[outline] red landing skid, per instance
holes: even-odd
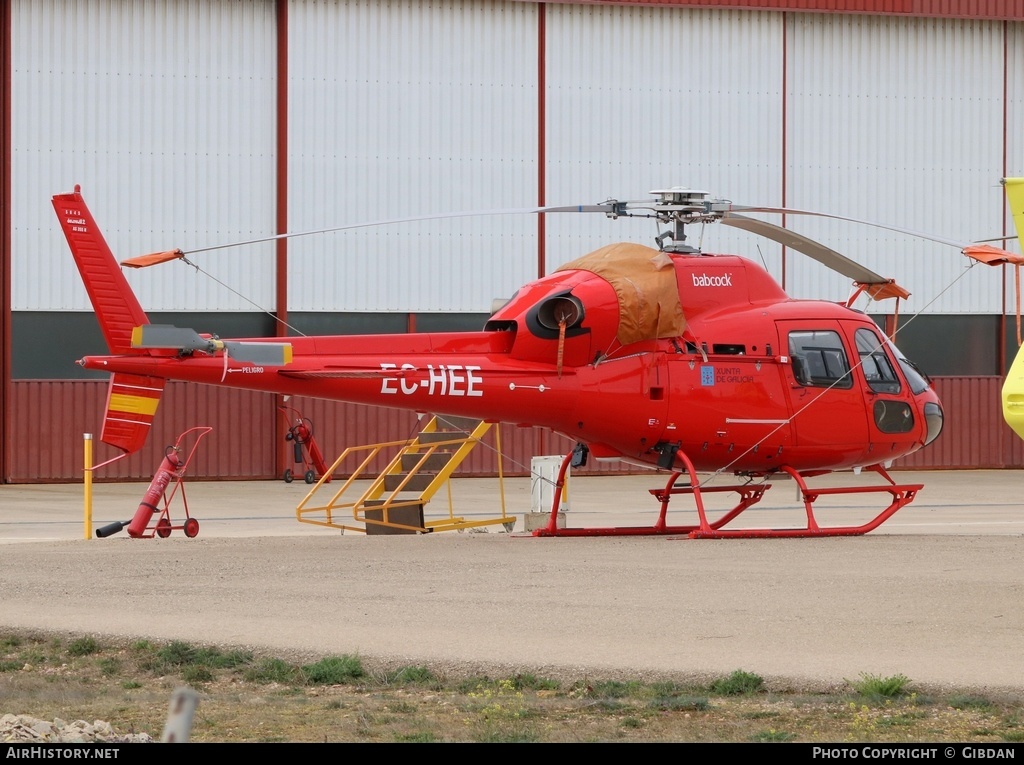
[[[809,472],[803,475],[788,467],[781,468],[796,481],[803,499],[807,518],[806,528],[724,529],[726,525],[761,500],[765,491],[772,487],[769,483],[701,487],[696,472],[689,458],[677,451],[677,456],[685,465],[690,481],[689,485],[676,486],[675,482],[684,470],[674,470],[663,489],[648,490],[661,502],[659,517],[653,526],[586,528],[557,528],[557,517],[566,471],[572,457],[569,453],[562,462],[554,493],[551,515],[547,526],[533,530],[532,535],[538,537],[684,535],[692,539],[755,538],[791,538],[862,535],[875,529],[898,510],[913,500],[923,484],[897,485],[880,464],[868,468],[883,477],[889,484],[860,487],[809,488],[805,479],[831,472],[827,471]],[[814,518],[813,503],[822,495],[856,494],[887,491],[892,499],[891,503],[873,519],[859,526],[821,527]],[[673,494],[692,494],[695,502],[699,520],[697,525],[673,526],[666,523],[669,502]],[[703,493],[733,491],[740,495],[738,503],[718,519],[709,522],[702,498]]]

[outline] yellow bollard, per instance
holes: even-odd
[[[84,433],[84,523],[85,539],[92,539],[91,523],[92,513],[92,434]]]

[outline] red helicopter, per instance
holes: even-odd
[[[909,292],[812,239],[743,213],[795,213],[866,223],[841,216],[785,208],[740,206],[696,190],[677,188],[654,191],[648,200],[522,210],[531,213],[601,213],[611,218],[648,216],[670,226],[653,247],[623,242],[605,246],[521,287],[478,331],[423,334],[229,339],[149,322],[77,188],[53,197],[53,205],[109,345],[109,355],[81,358],[82,367],[112,373],[101,440],[129,454],[142,447],[167,379],[194,382],[548,428],[577,442],[562,463],[549,524],[532,532],[533,536],[684,535],[692,538],[852,536],[869,532],[915,498],[921,484],[897,484],[886,470],[892,462],[933,442],[943,427],[943,409],[929,381],[866,314],[851,307],[858,297],[905,299]],[[567,468],[585,464],[588,458],[612,458],[669,472],[665,487],[650,491],[662,505],[654,525],[605,528],[560,528],[555,517]],[[854,294],[844,302],[792,299],[761,265],[740,256],[704,253],[686,244],[685,226],[713,223],[736,226],[804,253],[854,280]],[[726,528],[762,497],[774,478],[789,477],[800,487],[807,524],[798,528]],[[812,506],[822,494],[887,493],[891,502],[870,521],[857,526],[821,526]],[[846,470],[874,472],[883,480],[873,485],[811,488],[809,478]],[[928,236],[988,265],[1024,262],[1022,257],[986,244],[964,245]],[[693,496],[697,523],[676,526],[667,522],[668,501],[677,493]],[[735,492],[737,504],[716,517],[705,508],[704,493]],[[123,261],[123,266],[140,267],[185,257],[188,253],[172,250]],[[713,485],[708,474],[736,476],[733,485]]]

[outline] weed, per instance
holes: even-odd
[[[721,695],[748,695],[759,691],[763,685],[763,679],[758,675],[742,670],[737,670],[726,677],[715,679],[710,685],[710,690],[714,693]]]
[[[250,664],[253,660],[253,656],[250,652],[237,650],[230,651],[225,653],[215,648],[200,648],[194,653],[193,662],[216,668],[233,668]]]
[[[261,684],[269,684],[273,683],[286,684],[294,682],[299,678],[299,670],[294,666],[278,658],[263,658],[243,670],[243,676],[246,681]]]
[[[302,672],[307,682],[311,684],[323,685],[342,684],[360,678],[365,674],[361,660],[357,657],[349,655],[327,657],[313,664],[302,666]]]
[[[434,674],[426,666],[407,666],[399,669],[393,676],[391,681],[400,684],[426,684],[436,680]]]
[[[463,694],[466,694],[474,692],[481,688],[492,684],[493,682],[489,676],[475,676],[463,679],[457,682],[456,687],[456,691]]]
[[[187,643],[179,641],[174,641],[161,648],[156,652],[157,658],[162,662],[169,665],[178,667],[194,663],[197,657],[198,653],[197,649],[191,645]]]
[[[210,682],[214,680],[214,676],[210,669],[206,666],[201,664],[194,664],[182,668],[182,679],[186,682],[192,684],[200,684]]]
[[[121,667],[121,661],[115,657],[103,657],[96,663],[103,675],[108,676],[109,677],[120,673]]]
[[[72,641],[68,646],[67,651],[70,656],[85,656],[93,654],[99,650],[99,646],[96,640],[91,637],[84,637]]]
[[[516,688],[523,690],[539,690],[556,691],[560,688],[560,684],[555,680],[547,678],[541,678],[529,673],[522,673],[514,676],[512,680]]]
[[[709,702],[707,698],[697,697],[673,696],[668,697],[660,697],[651,702],[650,707],[665,711],[706,711],[709,707]]]
[[[638,681],[629,681],[625,682],[616,680],[609,680],[596,683],[593,685],[591,695],[600,698],[614,698],[637,697],[641,692],[644,686]]]
[[[1005,731],[999,737],[1004,741],[1012,743],[1019,743],[1024,742],[1024,731]]]
[[[395,741],[399,743],[436,743],[437,740],[433,733],[425,731],[406,734],[395,734]]]
[[[133,680],[130,680],[122,682],[121,687],[126,690],[131,690],[138,689],[143,687],[141,683],[137,681]]]
[[[910,682],[909,678],[902,674],[885,677],[861,672],[861,678],[857,681],[845,681],[860,695],[866,698],[874,700],[894,698],[905,694],[907,687]]]
[[[949,706],[955,709],[962,710],[989,710],[993,708],[993,704],[989,699],[982,697],[970,695],[955,695],[949,698]]]
[[[795,735],[788,732],[771,729],[759,732],[750,737],[750,740],[754,742],[786,742],[794,739]]]

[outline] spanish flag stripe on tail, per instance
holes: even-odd
[[[103,426],[100,440],[129,454],[136,452],[145,444],[166,382],[159,378],[114,373],[110,381]]]

